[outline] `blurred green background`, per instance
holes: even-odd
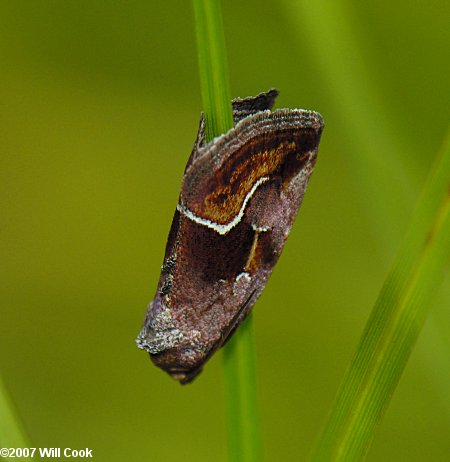
[[[134,345],[148,302],[153,296],[184,167],[194,141],[201,105],[191,2],[153,1],[106,2],[97,0],[20,2],[11,0],[0,3],[0,135],[1,267],[0,371],[35,447],[93,448],[94,460],[226,461],[226,447],[221,353],[215,356],[192,386],[181,387],[158,369]],[[274,86],[282,91],[276,107],[302,107],[321,111],[326,123],[318,161],[305,200],[282,257],[255,310],[260,417],[266,461],[304,460],[316,439],[399,243],[432,161],[442,141],[449,119],[449,1],[250,1],[224,0],[223,11],[233,96],[250,96]],[[447,278],[372,446],[368,461],[448,461],[450,457],[450,282]]]

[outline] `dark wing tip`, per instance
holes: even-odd
[[[233,115],[235,124],[244,118],[255,114],[262,111],[269,110],[272,108],[279,93],[278,89],[272,88],[267,91],[259,94],[253,97],[240,98],[236,98],[232,100]]]

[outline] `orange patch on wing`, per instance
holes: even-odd
[[[205,217],[217,224],[226,224],[232,221],[234,217],[238,214],[247,196],[257,181],[263,177],[268,177],[279,169],[284,160],[289,153],[296,150],[297,147],[295,142],[285,142],[280,144],[277,148],[256,153],[250,156],[240,163],[229,176],[229,180],[225,182],[226,172],[225,171],[217,173],[218,182],[214,189],[205,197],[203,204],[199,204],[194,208],[194,212],[201,216]]]

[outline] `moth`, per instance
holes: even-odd
[[[316,161],[319,142],[324,124],[320,113],[301,109],[280,109],[270,112],[279,91],[272,89],[255,97],[233,99],[232,104],[235,127],[208,143],[205,140],[205,122],[202,114],[197,137],[185,170],[178,202],[170,230],[160,277],[155,297],[148,307],[143,327],[136,340],[137,346],[148,352],[154,364],[167,372],[182,384],[192,381],[201,371],[205,363],[232,335],[248,314],[262,291],[281,253],[300,205]]]

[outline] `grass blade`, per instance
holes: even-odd
[[[229,445],[229,460],[235,462],[255,462],[260,460],[260,451],[257,421],[255,357],[251,316],[249,316],[232,339],[224,349],[224,362],[227,411],[227,421]],[[224,37],[219,0],[194,0],[194,5],[199,62],[201,88],[206,127],[206,137],[208,141],[224,133],[233,126]]]
[[[5,448],[23,448],[30,447],[27,441],[26,433],[22,427],[22,424],[12,403],[5,385],[0,376],[0,447]],[[29,460],[26,458],[21,458],[21,460]]]
[[[207,142],[233,128],[233,118],[232,114],[225,46],[220,6],[218,0],[194,0],[195,17],[201,88],[203,108],[206,124],[206,136]]]
[[[376,427],[388,405],[422,327],[430,304],[444,276],[450,253],[450,199],[449,195],[450,177],[450,129],[445,143],[428,179],[401,249],[380,293],[352,362],[342,384],[319,442],[312,457],[312,461],[356,461],[361,459],[367,451]]]
[[[230,452],[230,460],[234,462],[256,462],[261,460],[261,455],[256,397],[256,382],[255,351],[253,329],[252,314],[250,313],[246,320],[241,325],[238,332],[224,349],[224,360],[226,383],[226,398],[228,410],[228,432]]]

